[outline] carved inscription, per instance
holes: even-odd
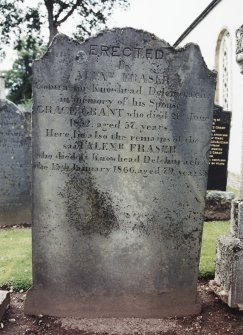
[[[229,141],[230,131],[231,113],[222,110],[222,108],[215,106],[214,110],[214,114],[212,132],[211,144],[209,158],[208,188],[209,190],[213,190],[213,189],[225,191],[227,183],[227,171],[228,159]]]
[[[207,176],[207,168],[200,164],[201,157],[194,154],[182,159],[178,153],[178,148],[184,147],[193,153],[193,147],[197,145],[198,139],[193,130],[180,135],[171,133],[171,127],[178,128],[180,124],[192,124],[199,128],[203,124],[210,123],[210,117],[193,110],[186,114],[184,106],[188,103],[194,103],[198,100],[208,100],[208,95],[204,90],[186,89],[180,84],[181,80],[178,74],[170,73],[169,68],[162,65],[168,62],[166,53],[163,49],[122,47],[116,46],[90,45],[88,51],[89,57],[99,57],[99,63],[105,62],[108,57],[114,58],[110,72],[98,67],[96,71],[92,68],[86,67],[78,61],[78,56],[74,62],[69,79],[70,85],[38,84],[35,89],[53,96],[49,104],[37,104],[35,112],[45,117],[65,119],[65,129],[58,128],[58,121],[54,127],[42,129],[42,134],[49,143],[55,144],[55,151],[42,150],[37,153],[37,158],[34,164],[35,169],[50,170],[60,173],[67,173],[75,171],[109,174],[132,174],[146,178],[153,175],[178,177],[184,175]],[[150,65],[149,73],[139,70],[145,58]],[[126,61],[127,56],[133,59],[133,64]],[[153,68],[157,68],[157,74]]]

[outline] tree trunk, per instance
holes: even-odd
[[[58,30],[56,26],[56,24],[55,26],[52,21],[52,24],[49,22],[49,40],[48,44],[49,46],[54,37],[58,32]]]
[[[48,44],[49,46],[51,42],[54,37],[58,32],[58,30],[54,20],[53,13],[53,0],[45,0],[45,4],[48,14],[49,33],[49,40]]]

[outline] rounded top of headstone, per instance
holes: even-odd
[[[192,57],[196,57],[198,60],[198,65],[209,71],[208,76],[216,77],[216,73],[209,70],[201,54],[198,44],[190,43],[180,48],[175,48],[164,40],[149,32],[142,30],[129,27],[124,28],[116,28],[102,31],[82,42],[73,39],[61,33],[57,34],[52,41],[47,52],[40,60],[44,59],[50,55],[53,49],[57,46],[61,49],[67,51],[68,45],[72,48],[80,48],[87,46],[105,43],[105,45],[111,45],[116,48],[114,50],[113,48],[114,56],[121,56],[119,53],[119,47],[122,45],[133,48],[133,52],[131,56],[136,56],[140,49],[144,46],[147,48],[165,48],[172,54],[180,55],[181,54],[188,54],[188,61],[191,61]],[[80,53],[80,57],[79,61],[84,61],[89,58],[85,55]],[[107,53],[111,51],[108,49]],[[106,50],[102,51],[106,53]]]
[[[162,39],[161,39],[152,33],[145,31],[141,29],[137,29],[130,27],[126,27],[124,28],[120,28],[106,29],[99,32],[95,35],[91,37],[88,38],[82,42],[79,42],[74,40],[66,35],[62,33],[58,33],[53,39],[50,46],[54,45],[56,41],[56,40],[70,42],[72,43],[75,42],[82,45],[90,41],[91,43],[93,40],[100,39],[109,39],[109,36],[114,36],[114,35],[118,36],[119,39],[123,39],[124,37],[126,41],[128,39],[126,38],[133,39],[139,36],[141,39],[141,35],[144,39],[144,42],[148,42],[149,40],[154,41],[152,40],[160,41],[161,45],[161,46],[173,48],[169,43]]]
[[[12,102],[6,99],[0,99],[0,112],[2,112],[8,110],[8,112],[16,113],[18,114],[22,114],[22,113],[17,106],[18,105],[16,105]]]

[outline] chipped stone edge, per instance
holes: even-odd
[[[200,56],[201,56],[202,64],[204,68],[208,73],[208,75],[214,79],[215,82],[215,84],[217,79],[218,73],[216,70],[210,70],[207,65],[205,61],[201,51],[200,46],[196,43],[188,42],[185,46],[173,48],[174,49],[179,52],[185,51],[190,48],[194,47],[197,51]]]
[[[206,63],[202,55],[199,45],[195,43],[188,43],[182,47],[176,48],[172,46],[167,42],[163,39],[159,38],[158,36],[154,34],[141,29],[137,29],[130,27],[124,27],[122,28],[118,28],[106,29],[99,32],[93,36],[89,37],[82,42],[76,40],[65,34],[61,33],[56,34],[52,40],[45,53],[39,58],[34,61],[33,64],[42,60],[48,57],[49,52],[53,47],[56,41],[61,38],[65,38],[69,43],[73,43],[76,45],[81,47],[87,43],[87,41],[91,41],[103,35],[111,34],[117,31],[118,32],[122,33],[126,30],[130,30],[134,32],[146,34],[148,36],[153,40],[157,40],[157,41],[162,43],[164,47],[170,49],[171,52],[175,54],[185,52],[191,48],[195,48],[196,52],[200,55],[202,61],[202,65],[207,72],[208,72],[208,76],[213,78],[216,83],[217,72],[208,68]]]

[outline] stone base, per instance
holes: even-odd
[[[210,287],[213,292],[220,297],[221,300],[226,303],[229,307],[241,309],[242,311],[243,305],[243,243],[240,239],[230,236],[225,236],[218,239],[217,244],[217,253],[216,266],[215,279],[210,282]]]
[[[0,322],[6,310],[10,304],[10,293],[8,291],[4,291],[0,290]]]
[[[199,297],[192,299],[189,291],[187,295],[182,291],[173,294],[149,295],[138,296],[134,295],[112,296],[88,296],[79,297],[69,296],[67,292],[65,296],[59,292],[55,294],[49,290],[37,289],[32,288],[28,291],[25,303],[25,314],[34,315],[47,315],[61,317],[67,317],[88,318],[90,319],[99,318],[157,318],[183,316],[199,314],[201,310],[201,301]]]
[[[205,221],[230,220],[231,216],[231,204],[234,198],[234,193],[230,192],[220,191],[207,191],[205,209],[204,213],[204,217]]]
[[[228,292],[224,291],[224,288],[214,280],[210,280],[212,281],[209,281],[209,286],[210,290],[216,294],[224,303],[228,304],[229,299],[229,295]]]
[[[28,208],[24,207],[20,207],[20,208],[0,209],[0,227],[11,226],[25,224],[31,225],[32,218],[31,217],[31,209],[29,206]]]

